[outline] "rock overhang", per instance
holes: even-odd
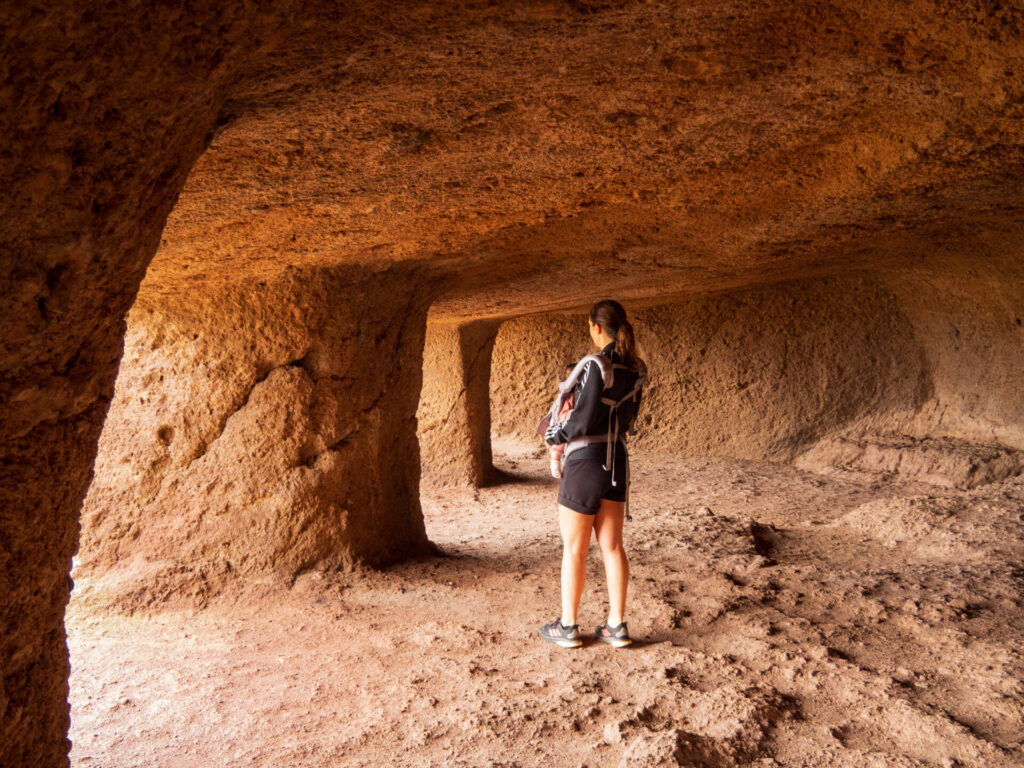
[[[1,10],[0,94],[6,149],[0,151],[3,280],[0,394],[15,407],[3,411],[3,535],[12,544],[6,568],[3,688],[3,756],[8,762],[62,765],[67,755],[67,655],[61,624],[82,506],[124,343],[125,318],[150,264],[138,306],[187,301],[198,290],[209,303],[249,282],[277,282],[287,270],[329,269],[344,291],[358,292],[366,272],[380,271],[382,291],[398,277],[418,284],[406,302],[407,285],[367,307],[392,310],[362,342],[387,344],[394,373],[381,391],[399,393],[401,424],[368,410],[360,437],[383,457],[397,440],[414,455],[413,416],[427,301],[438,319],[500,317],[578,305],[608,293],[633,302],[869,268],[902,278],[888,283],[922,339],[934,395],[919,412],[924,430],[1020,445],[1021,196],[1023,40],[1020,3],[734,3],[647,4],[626,2],[315,4],[284,0],[267,6],[195,2],[188,6],[13,4]],[[383,497],[375,480],[360,490],[382,511],[415,507],[414,471],[409,469],[395,499]],[[305,347],[281,375],[303,381]],[[317,460],[315,440],[297,446],[300,458]],[[154,423],[160,444],[182,437]]]
[[[608,292],[635,298],[721,289],[860,268],[903,268],[934,256],[937,242],[969,241],[983,223],[1019,236],[1023,155],[1020,13],[1009,9],[971,12],[942,5],[774,3],[667,6],[627,3],[593,7],[549,3],[509,8],[425,4],[402,14],[384,9],[388,32],[334,35],[323,29],[266,62],[259,78],[239,86],[222,110],[221,129],[196,164],[169,220],[148,281],[166,285],[185,275],[189,284],[290,265],[376,265],[417,260],[444,280],[434,314],[440,318],[505,315],[569,306]]]

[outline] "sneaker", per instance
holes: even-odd
[[[541,637],[545,640],[566,648],[580,647],[582,643],[577,625],[573,625],[568,627],[563,626],[559,617],[555,622],[543,625],[540,631]]]
[[[625,620],[616,627],[612,628],[606,623],[599,625],[595,630],[595,636],[599,641],[610,644],[615,647],[622,647],[630,645],[632,641],[629,635],[627,625]]]

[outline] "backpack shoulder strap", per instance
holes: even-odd
[[[641,361],[636,372],[637,378],[632,389],[617,400],[612,398],[602,398],[602,403],[611,406],[616,407],[634,398],[647,383],[647,372],[646,365]],[[627,365],[615,364],[612,368],[631,370]]]
[[[610,360],[603,355],[596,353],[587,355],[579,361],[565,381],[561,382],[559,386],[560,391],[565,392],[571,390],[577,383],[588,363],[592,362],[597,365],[602,377],[605,390],[614,384],[614,369]]]

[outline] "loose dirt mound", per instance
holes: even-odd
[[[1000,446],[982,445],[954,439],[916,439],[904,436],[870,436],[861,438],[839,438],[823,441],[801,456],[794,463],[798,467],[820,471],[848,470],[896,474],[907,480],[919,480],[941,486],[967,489],[1013,477],[1024,471],[1024,452]]]

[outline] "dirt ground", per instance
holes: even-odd
[[[706,766],[1024,766],[1024,536],[1024,477],[963,492],[873,474],[814,474],[785,465],[697,457],[635,456],[632,517],[625,534],[633,572],[627,618],[637,643],[617,650],[592,641],[573,651],[541,642],[537,628],[557,615],[559,553],[553,481],[540,448],[505,442],[495,446],[496,462],[509,481],[477,492],[423,487],[427,532],[445,556],[355,575],[303,575],[291,586],[255,583],[218,596],[202,610],[173,608],[124,615],[101,608],[125,576],[78,580],[65,621],[71,653],[72,765],[81,768],[220,766]],[[602,569],[594,546],[580,621],[591,632],[606,608]]]

